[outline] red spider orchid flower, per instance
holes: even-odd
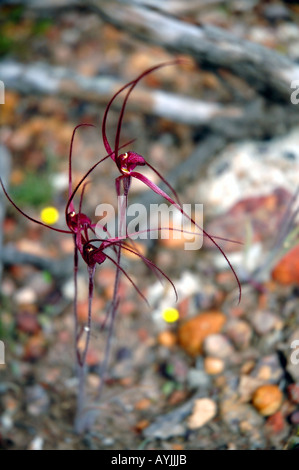
[[[133,151],[129,151],[120,154],[118,150],[122,149],[119,145],[123,118],[125,110],[129,97],[133,90],[140,80],[149,74],[165,66],[182,64],[185,60],[178,59],[156,65],[146,70],[135,79],[125,85],[117,92],[113,96],[110,100],[105,110],[102,125],[102,136],[104,145],[107,152],[111,159],[116,163],[117,167],[121,174],[115,181],[117,195],[120,196],[122,182],[124,196],[127,198],[132,179],[132,177],[142,182],[149,188],[173,205],[193,224],[198,228],[205,237],[209,238],[222,254],[233,273],[238,285],[239,293],[239,297],[238,301],[240,304],[241,298],[241,285],[237,275],[231,263],[223,250],[215,239],[239,243],[238,242],[211,235],[204,230],[183,210],[177,194],[173,187],[167,181],[153,166],[148,163],[144,157]],[[119,94],[126,89],[128,89],[122,105],[118,121],[116,135],[114,145],[114,151],[109,143],[106,132],[107,117],[112,104]],[[174,199],[148,178],[134,169],[140,166],[148,166],[163,182],[170,190],[174,196]],[[81,184],[88,175],[102,160],[93,166],[81,181]],[[120,214],[120,221],[124,216]]]
[[[92,124],[87,123],[83,123],[76,126],[73,131],[71,139],[69,154],[68,188],[68,200],[65,209],[65,220],[70,232],[72,232],[76,239],[76,244],[82,255],[83,245],[81,241],[81,236],[82,232],[87,240],[88,238],[87,232],[90,230],[94,233],[94,228],[97,224],[92,224],[91,219],[87,215],[82,212],[82,202],[85,189],[88,183],[83,184],[80,200],[78,213],[75,209],[74,202],[74,198],[76,194],[81,187],[86,178],[93,170],[98,165],[107,159],[112,156],[109,154],[104,157],[93,166],[79,183],[73,191],[72,172],[72,159],[73,147],[75,135],[78,129],[84,126],[87,127],[96,127]],[[121,148],[132,143],[133,139],[122,146]]]
[[[173,65],[178,65],[187,61],[181,59],[178,59],[156,65],[146,70],[135,79],[125,85],[117,92],[113,96],[110,100],[105,110],[102,123],[102,136],[104,145],[107,152],[115,162],[121,174],[121,176],[116,179],[116,185],[117,195],[120,195],[120,183],[123,182],[124,195],[127,196],[130,186],[132,177],[135,177],[131,174],[137,166],[147,166],[157,174],[157,175],[171,191],[174,195],[176,200],[179,202],[178,195],[174,189],[153,166],[148,163],[143,156],[131,151],[119,154],[120,146],[119,147],[122,122],[127,102],[131,93],[140,80],[154,71],[166,66]],[[120,93],[129,87],[129,89],[123,102],[119,117],[113,150],[109,143],[106,133],[107,117],[112,104]]]
[[[56,232],[72,235],[74,240],[74,285],[75,289],[74,294],[74,323],[75,355],[77,360],[78,386],[77,411],[77,417],[81,414],[84,402],[84,387],[86,354],[88,349],[89,341],[89,332],[86,338],[84,350],[83,354],[80,354],[79,347],[79,341],[80,337],[77,310],[78,287],[77,285],[79,254],[80,253],[83,260],[87,266],[89,277],[88,316],[88,323],[87,332],[90,327],[94,282],[95,262],[100,263],[104,262],[106,256],[99,253],[92,258],[88,255],[85,247],[89,240],[91,231],[93,238],[95,234],[94,228],[95,226],[87,215],[82,212],[82,207],[84,192],[88,183],[84,183],[81,193],[78,211],[76,211],[74,203],[74,197],[75,193],[72,189],[72,159],[73,145],[76,132],[81,126],[93,126],[90,124],[80,124],[74,128],[71,140],[69,155],[69,185],[68,190],[69,196],[66,204],[65,213],[65,218],[68,231],[48,225],[34,218],[27,214],[11,199],[0,177],[0,183],[7,198],[17,211],[30,221]],[[76,192],[82,187],[77,184]],[[103,161],[110,156],[109,155],[101,160]]]

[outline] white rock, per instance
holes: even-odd
[[[200,181],[197,192],[196,198],[198,202],[204,202],[205,213],[209,211],[215,214],[224,212],[242,198],[265,195],[271,193],[279,186],[290,192],[295,192],[298,186],[299,158],[299,126],[286,135],[277,137],[268,142],[246,142],[228,146],[209,167],[204,181]]]
[[[87,299],[88,297],[88,283],[84,277],[79,275],[78,278],[78,299],[79,301],[83,301]],[[74,288],[74,283],[73,279],[69,279],[62,287],[62,292],[64,297],[69,300],[74,300],[75,289]]]
[[[31,442],[29,445],[28,450],[34,450],[38,451],[43,450],[44,439],[40,436],[36,436]]]
[[[229,341],[224,335],[218,334],[212,334],[207,337],[204,341],[203,347],[206,354],[209,356],[220,358],[222,359],[230,356],[234,353],[234,349]]]
[[[250,320],[256,332],[260,335],[264,335],[268,333],[274,329],[276,324],[278,320],[277,316],[276,316],[270,312],[264,311],[260,311],[254,313]]]
[[[36,294],[33,289],[28,287],[24,287],[16,292],[15,296],[15,300],[17,304],[21,305],[22,304],[33,304],[37,301],[37,297]]]
[[[197,429],[203,426],[207,423],[214,418],[217,412],[217,408],[216,403],[212,400],[208,398],[203,398],[195,401],[192,415],[188,418],[188,429]]]

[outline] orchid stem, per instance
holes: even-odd
[[[109,328],[108,335],[104,357],[103,363],[101,369],[101,378],[99,390],[98,395],[98,399],[100,399],[105,381],[105,377],[107,369],[110,353],[112,342],[114,327],[118,306],[118,295],[120,276],[121,271],[120,267],[121,255],[121,251],[122,247],[119,244],[117,252],[117,263],[113,295],[110,313],[111,317]],[[123,230],[123,224],[125,220],[126,213],[127,207],[127,194],[125,194],[125,204],[121,204],[120,225],[120,234]]]
[[[78,348],[78,314],[77,309],[78,287],[77,277],[78,267],[78,259],[76,265],[76,254],[78,258],[78,250],[76,246],[75,251],[75,339],[76,337],[75,344],[76,342],[75,348],[77,365],[78,385],[77,410],[76,414],[75,423],[75,431],[80,432],[81,428],[81,418],[83,417],[83,413],[85,405],[85,385],[86,363],[86,358],[90,341],[91,325],[92,302],[93,296],[94,280],[95,266],[88,267],[89,283],[88,308],[88,317],[86,331],[86,339],[83,354],[81,357]]]

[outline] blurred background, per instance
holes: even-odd
[[[216,0],[135,0],[119,1],[31,0],[26,2],[10,0],[0,2],[0,79],[5,86],[4,103],[0,105],[0,174],[14,202],[28,215],[65,230],[64,213],[68,190],[68,155],[73,128],[82,122],[94,124],[95,128],[81,128],[76,135],[73,152],[73,185],[105,154],[101,128],[105,108],[115,92],[150,67],[175,58],[185,59],[180,65],[169,65],[145,77],[131,94],[123,120],[121,143],[136,139],[130,148],[140,154],[174,186],[184,204],[204,203],[204,228],[211,234],[243,243],[219,242],[242,282],[242,301],[238,304],[238,285],[223,255],[206,239],[201,251],[184,251],[184,238],[138,243],[138,248],[173,280],[180,296],[177,303],[168,282],[159,283],[151,271],[136,256],[124,256],[122,265],[150,302],[149,308],[123,275],[120,288],[121,297],[104,393],[100,403],[95,400],[108,332],[100,330],[112,296],[115,271],[112,263],[97,267],[91,343],[87,357],[87,386],[90,408],[96,417],[92,433],[78,437],[72,432],[76,392],[73,347],[73,239],[69,235],[51,231],[24,218],[0,193],[0,270],[1,282],[0,339],[5,343],[5,364],[0,365],[0,449],[223,449],[294,448],[298,446],[299,404],[299,369],[290,346],[299,338],[297,197],[299,162],[299,3],[294,1]],[[83,209],[96,223],[95,208],[100,203],[115,204],[114,179],[119,175],[110,160],[93,171],[84,199]],[[85,326],[87,319],[88,277],[83,262],[79,271],[79,320]],[[164,202],[140,183],[132,182],[129,202],[145,204]],[[123,94],[112,104],[107,123],[108,140],[114,142]],[[138,170],[165,189],[159,178],[145,167]],[[169,312],[177,308],[179,319],[171,323]]]

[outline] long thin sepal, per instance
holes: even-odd
[[[71,234],[69,233],[73,233],[71,231],[61,230],[63,229],[58,229],[43,223],[33,218],[27,214],[21,209],[16,205],[7,192],[2,181],[1,176],[0,179],[0,183],[4,192],[5,195],[14,208],[26,218],[31,221],[42,226],[50,229],[57,232]]]
[[[149,307],[149,304],[146,298],[131,278],[121,266],[111,257],[105,253],[105,254],[110,261],[121,271],[133,286],[138,293],[147,304]]]
[[[75,127],[72,134],[69,152],[69,179],[68,184],[69,182],[69,188],[68,197],[70,197],[72,193],[72,157],[74,140],[76,132],[80,127],[86,126],[91,127],[96,127],[92,124],[86,123],[81,123]],[[72,208],[71,206],[71,210],[74,210],[73,206]]]
[[[180,58],[172,61],[166,62],[152,67],[148,69],[141,74],[135,79],[131,81],[122,87],[113,95],[108,104],[105,110],[102,123],[102,136],[105,148],[108,153],[110,153],[113,160],[117,160],[119,148],[119,141],[121,129],[122,121],[127,101],[130,95],[134,88],[141,79],[152,72],[164,66],[178,64],[184,62]],[[108,113],[110,108],[112,104],[116,98],[121,92],[130,87],[131,87],[126,96],[123,103],[118,121],[115,143],[115,153],[113,152],[111,147],[108,141],[106,133],[106,126]]]
[[[113,245],[117,245],[121,246],[124,250],[129,252],[135,255],[141,259],[147,266],[155,272],[156,269],[172,286],[175,293],[176,298],[176,302],[178,299],[178,295],[174,284],[168,276],[154,263],[140,253],[134,250],[125,243],[123,242],[114,242],[110,244]],[[134,286],[136,289],[135,285]]]

